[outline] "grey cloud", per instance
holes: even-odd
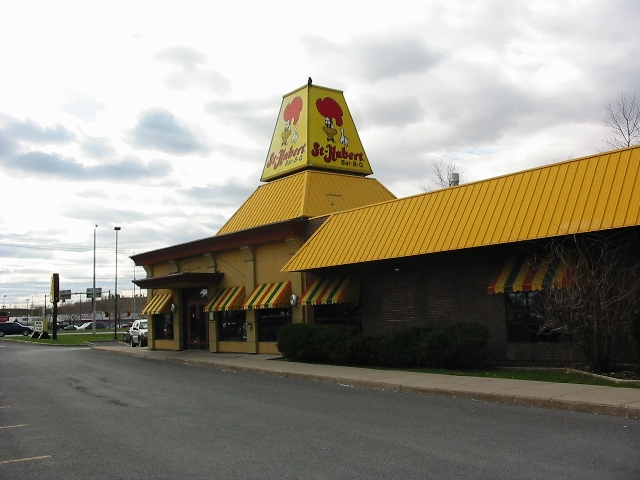
[[[359,65],[359,69],[365,78],[374,81],[398,76],[404,74],[422,72],[430,68],[440,60],[441,55],[426,48],[423,41],[417,38],[407,38],[403,39],[394,39],[387,41],[370,42],[362,40],[355,43],[354,58]]]
[[[133,145],[145,149],[180,155],[199,154],[206,154],[209,150],[201,139],[168,110],[164,108],[150,108],[139,115],[138,122],[130,133],[128,141]]]
[[[146,163],[134,157],[128,157],[111,164],[99,165],[85,165],[72,158],[64,157],[57,153],[47,153],[39,151],[24,154],[0,158],[0,163],[7,169],[7,173],[12,172],[22,177],[35,177],[55,179],[61,181],[117,181],[121,183],[148,181],[162,179],[172,171],[171,163],[164,160],[157,160]]]
[[[102,158],[115,157],[117,154],[116,150],[112,145],[110,140],[105,137],[86,137],[80,145],[83,153],[84,154],[89,157],[98,159]]]
[[[248,181],[244,179],[234,178],[230,178],[226,183],[218,185],[211,185],[204,187],[195,187],[179,192],[182,196],[210,204],[213,206],[222,208],[229,207],[238,207],[254,192],[258,185],[255,181]]]
[[[27,118],[24,122],[11,118],[6,118],[4,130],[9,135],[18,140],[31,142],[39,144],[66,144],[76,140],[76,134],[72,131],[63,126],[58,124],[52,127],[44,127]]]
[[[376,98],[365,99],[362,103],[362,115],[358,117],[363,119],[362,126],[373,125],[377,126],[402,125],[414,123],[418,122],[424,118],[424,109],[417,97],[392,98],[386,98],[374,97]]]
[[[165,82],[169,88],[177,90],[185,90],[191,86],[196,86],[225,95],[231,90],[231,83],[229,79],[217,71],[212,69],[207,70],[201,66],[207,64],[207,59],[205,55],[189,47],[180,46],[166,49],[155,54],[156,59],[162,61],[167,62],[180,68],[180,70],[167,75]]]
[[[158,60],[167,62],[181,67],[187,71],[193,71],[201,64],[206,64],[206,56],[202,53],[194,49],[184,46],[177,46],[157,52],[154,56]]]
[[[346,72],[351,75],[371,81],[385,80],[407,74],[413,74],[423,72],[433,67],[443,58],[443,54],[427,47],[422,39],[418,37],[402,36],[383,39],[358,38],[347,44],[339,44],[322,38],[307,36],[300,39],[312,56],[323,58],[334,65],[338,70]]]
[[[221,123],[237,127],[242,133],[253,140],[259,145],[263,145],[268,146],[274,130],[281,101],[282,98],[274,97],[261,100],[240,101],[227,101],[213,100],[205,104],[204,108],[205,112],[215,116]]]
[[[95,120],[98,112],[105,109],[105,105],[93,98],[82,96],[77,96],[66,101],[63,106],[63,110],[85,121],[91,121]]]
[[[80,220],[86,220],[88,224],[94,223],[111,230],[113,225],[127,225],[150,220],[154,220],[155,216],[146,212],[133,209],[116,209],[105,207],[96,212],[95,204],[79,204],[68,208],[62,212],[64,217]]]

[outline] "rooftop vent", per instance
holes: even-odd
[[[459,185],[459,173],[453,172],[449,174],[449,186],[455,186]]]

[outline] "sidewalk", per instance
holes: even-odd
[[[605,414],[640,419],[640,389],[623,388],[517,380],[420,373],[398,371],[274,361],[280,356],[214,353],[200,351],[151,351],[146,348],[135,348],[122,344],[95,345],[93,349],[157,360],[301,378],[317,381],[366,387],[371,388],[463,398],[486,401]]]

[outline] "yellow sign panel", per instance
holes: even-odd
[[[260,181],[269,181],[307,168],[325,170],[329,170],[360,175],[370,175],[372,171],[351,116],[341,91],[311,85],[307,85],[285,96],[280,111],[269,151]]]

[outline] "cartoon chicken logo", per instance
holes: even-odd
[[[285,122],[284,129],[281,135],[282,141],[281,146],[286,146],[289,138],[291,135],[291,143],[295,144],[298,138],[297,126],[303,106],[303,102],[301,97],[297,96],[285,107],[283,114],[283,119]],[[293,123],[293,135],[292,137],[292,125]]]
[[[343,112],[339,104],[332,97],[324,97],[326,98],[316,100],[316,106],[319,113],[325,117],[325,125],[323,129],[327,137],[327,141],[335,142],[335,137],[337,134],[337,130],[335,126],[342,127],[343,121]],[[344,129],[341,128],[341,136],[339,140],[344,146],[348,145],[348,140],[344,133]]]

